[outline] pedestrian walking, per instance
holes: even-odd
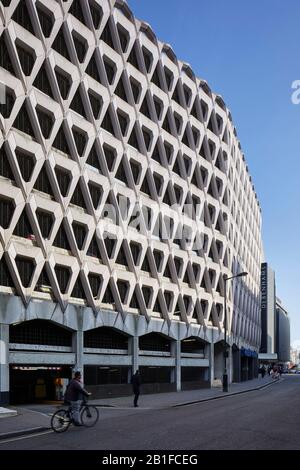
[[[134,398],[134,407],[138,407],[138,399],[140,394],[140,390],[141,380],[139,371],[137,370],[133,376],[132,375],[131,383],[133,388]]]
[[[275,366],[274,366],[271,371],[271,375],[273,379],[279,379],[279,375],[278,368]]]
[[[264,365],[262,365],[261,370],[261,377],[264,378],[266,371]]]

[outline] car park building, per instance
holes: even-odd
[[[222,378],[224,342],[224,278],[247,270],[248,276],[227,283],[230,380],[246,380],[255,374],[261,335],[260,312],[260,268],[262,260],[261,210],[230,113],[221,96],[213,93],[205,81],[196,77],[190,65],[179,60],[170,45],[160,42],[148,24],[135,19],[127,4],[120,0],[44,0],[34,1],[2,0],[0,4],[0,79],[5,97],[0,104],[0,328],[1,356],[0,390],[2,403],[59,397],[73,369],[84,371],[85,383],[96,396],[129,393],[131,373],[140,368],[145,391],[163,391],[212,385]]]

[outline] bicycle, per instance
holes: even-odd
[[[67,408],[63,407],[58,410],[52,415],[51,420],[51,427],[53,431],[58,433],[65,432],[74,421],[72,415],[71,404]],[[81,402],[80,413],[80,418],[82,425],[86,427],[90,427],[94,426],[97,422],[99,418],[99,410],[94,406],[88,404],[86,400]]]

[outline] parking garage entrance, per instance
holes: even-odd
[[[62,400],[66,387],[72,374],[72,370],[71,366],[53,365],[42,365],[18,364],[10,366],[10,403],[14,404],[35,403],[49,401],[55,401]]]
[[[46,320],[34,319],[10,325],[9,330],[10,377],[10,403],[15,404],[57,400],[61,399],[72,373],[72,365],[73,361],[72,352],[72,331],[54,322]]]

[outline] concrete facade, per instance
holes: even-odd
[[[0,320],[1,396],[7,401],[9,386],[9,364],[61,364],[82,370],[89,365],[101,366],[116,365],[135,369],[157,366],[170,369],[170,382],[178,391],[182,385],[182,376],[197,376],[196,368],[201,372],[201,380],[210,385],[222,378],[223,369],[224,275],[231,276],[246,270],[248,277],[233,280],[227,285],[229,346],[239,351],[258,351],[260,343],[260,268],[262,259],[261,210],[231,116],[221,96],[213,93],[205,81],[196,77],[189,65],[179,60],[170,46],[159,41],[148,24],[135,19],[125,2],[102,0],[90,2],[42,0],[12,1],[7,7],[0,3],[0,80],[5,85],[6,99],[0,110],[0,264]],[[9,341],[9,326],[34,319],[45,320],[73,332],[72,344],[68,346],[13,343]],[[129,337],[127,351],[84,349],[84,332],[106,326]],[[171,340],[171,351],[139,351],[139,337],[154,333]],[[182,340],[195,337],[203,346],[203,353],[181,351]],[[233,364],[241,364],[229,351],[229,379],[234,380]]]

